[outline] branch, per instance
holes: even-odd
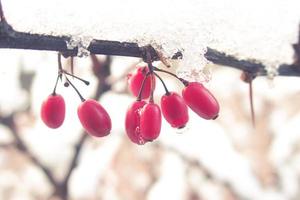
[[[293,44],[294,51],[295,53],[295,57],[294,55],[295,59],[295,64],[299,66],[300,66],[300,24],[299,26],[298,41],[296,44]]]
[[[68,49],[67,43],[71,41],[71,37],[65,36],[56,36],[36,34],[15,31],[6,21],[0,21],[0,48],[24,49],[56,51],[62,52],[65,57],[72,56],[76,56],[78,52],[78,48]],[[99,54],[120,56],[137,57],[144,58],[145,52],[145,48],[139,47],[137,43],[126,42],[110,41],[93,39],[92,41],[87,49],[91,54]],[[214,49],[208,48],[205,55],[206,59],[216,64],[230,67],[256,74],[262,76],[268,75],[264,65],[260,62],[252,60],[240,60],[230,55],[218,51]],[[293,65],[283,64],[279,65],[278,75],[287,76],[300,76],[300,68],[297,62]],[[153,47],[147,49],[150,50],[151,56],[153,60],[159,60],[159,56]],[[172,59],[178,59],[182,58],[182,53],[178,52],[172,56]],[[297,50],[298,46],[293,46]]]
[[[14,114],[4,117],[0,116],[0,121],[1,123],[9,128],[14,139],[14,142],[10,144],[6,145],[7,148],[8,146],[8,145],[12,147],[14,146],[15,147],[27,157],[28,157],[30,161],[43,171],[49,181],[53,186],[54,188],[58,187],[58,184],[55,179],[52,173],[49,169],[49,168],[44,165],[39,159],[34,156],[34,155],[29,149],[25,143],[22,138],[21,138],[16,125],[13,118]],[[6,146],[5,145],[1,145],[4,147]]]
[[[206,179],[208,179],[213,182],[219,185],[223,186],[229,190],[237,199],[244,199],[241,194],[240,194],[236,191],[234,189],[230,183],[226,181],[222,180],[217,177],[206,168],[201,162],[196,159],[187,156],[175,148],[174,148],[170,146],[163,145],[162,143],[158,142],[152,144],[158,149],[160,149],[164,151],[171,152],[177,155],[183,162],[189,166],[187,167],[192,167],[197,169],[201,171]]]

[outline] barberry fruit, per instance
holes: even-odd
[[[158,137],[160,133],[161,127],[161,113],[160,109],[158,105],[152,102],[151,102],[147,104],[143,106],[143,107],[140,114],[140,133],[142,137],[145,141],[152,141]]]
[[[184,128],[189,119],[188,112],[188,108],[182,97],[178,94],[174,92],[170,92],[162,96],[161,101],[161,105],[162,113],[167,122],[173,127],[176,128]]]
[[[125,126],[126,132],[129,138],[133,143],[140,144],[144,144],[145,142],[140,133],[140,114],[141,110],[146,103],[145,101],[135,101],[128,109],[126,113],[125,124]]]
[[[142,90],[141,97],[141,99],[146,99],[150,96],[151,90],[151,76],[153,76],[153,74],[147,75],[149,76],[145,79],[147,72],[148,74],[149,70],[147,66],[143,66],[145,67],[138,67],[138,68],[133,74],[129,74],[128,77],[129,88],[133,95],[137,97],[138,97],[138,95],[143,83],[144,78],[145,80],[144,86]],[[155,87],[155,78],[153,78],[154,82],[153,83],[153,87]]]
[[[109,134],[111,130],[111,119],[109,115],[105,109],[96,101],[92,99],[87,99],[89,100],[84,100],[79,106],[77,111],[79,119],[82,125],[87,132],[88,133],[93,136],[97,137],[101,137],[105,136]]]
[[[205,119],[214,119],[218,117],[219,109],[219,103],[211,93],[211,92],[204,87],[201,83],[195,82],[191,82],[186,84],[188,85],[183,89],[182,94],[183,98],[188,106],[196,113],[201,117]]]
[[[47,99],[42,103],[41,112],[41,117],[43,122],[49,127],[54,129],[60,127],[62,124],[65,118],[65,102],[62,96],[54,93],[54,94],[49,95]]]

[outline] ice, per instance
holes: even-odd
[[[273,80],[276,75],[278,75],[277,67],[273,65],[274,66],[271,65],[267,65],[269,66],[265,66],[267,67],[265,68],[267,72],[267,77],[269,80]]]
[[[72,36],[70,40],[70,41],[65,42],[67,43],[67,48],[71,50],[77,47],[78,49],[77,56],[80,57],[86,57],[90,55],[90,51],[89,53],[88,48],[90,44],[93,39],[92,37],[76,36]]]
[[[261,61],[274,71],[279,63],[291,63],[293,58],[293,51],[291,44],[297,42],[298,26],[300,19],[300,0],[267,0],[263,1],[259,0],[246,1],[234,0],[189,0],[185,1],[179,0],[154,0],[150,1],[134,0],[114,0],[106,1],[90,0],[86,2],[78,0],[46,0],[42,1],[36,0],[21,1],[17,0],[2,0],[7,20],[18,30],[55,35],[66,35],[82,39],[71,41],[70,47],[79,46],[79,57],[88,54],[86,50],[87,44],[84,38],[93,38],[97,39],[136,42],[141,46],[150,44],[157,48],[168,58],[178,51],[182,51],[183,57],[179,73],[189,73],[200,70],[209,63],[204,56],[207,46],[243,59],[256,59]],[[270,73],[270,78],[275,74]]]
[[[207,67],[203,67],[202,69],[196,68],[192,68],[188,70],[184,70],[186,69],[183,67],[180,68],[176,71],[178,72],[176,72],[179,77],[184,79],[188,81],[206,82],[209,82],[211,79],[211,72],[209,68]],[[181,69],[183,68],[183,70]]]

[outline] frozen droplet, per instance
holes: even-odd
[[[140,128],[138,125],[135,130],[135,134],[138,140],[138,144],[141,145],[145,144],[146,141],[144,139],[141,135],[140,132]]]
[[[175,129],[175,133],[179,134],[183,134],[187,132],[190,128],[189,127],[187,123],[185,126],[180,128],[175,128],[174,131]]]
[[[143,137],[139,134],[138,137],[138,144],[140,145],[144,145],[146,142]]]
[[[140,127],[138,125],[135,130],[135,133],[138,137],[140,134]]]

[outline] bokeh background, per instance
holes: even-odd
[[[135,70],[135,66],[141,60],[132,58],[112,57],[108,63],[105,56],[75,58],[75,74],[91,82],[90,86],[86,86],[74,79],[73,82],[85,98],[99,96],[99,101],[108,111],[112,119],[113,127],[111,134],[103,138],[96,138],[89,136],[83,131],[77,116],[77,110],[80,100],[72,88],[63,87],[63,81],[56,90],[65,98],[67,109],[65,123],[59,128],[54,130],[46,127],[41,120],[40,115],[41,102],[52,92],[57,75],[57,53],[14,50],[1,50],[0,87],[1,94],[0,103],[0,199],[10,200],[53,199],[67,198],[77,200],[89,200],[104,199],[115,200],[168,199],[177,200],[218,199],[222,200],[253,199],[273,200],[280,199],[299,199],[300,161],[299,153],[300,131],[299,95],[300,81],[296,77],[276,77],[272,80],[258,76],[253,82],[256,127],[252,127],[249,100],[249,86],[240,79],[241,71],[216,65],[207,66],[211,72],[212,77],[208,83],[204,83],[219,101],[221,108],[219,119],[209,121],[202,119],[190,111],[190,120],[185,130],[172,129],[164,120],[160,137],[155,141],[141,146],[131,143],[124,131],[124,119],[127,108],[134,100],[127,88],[127,74]],[[169,76],[162,75],[169,89],[180,93],[183,87],[174,79]],[[159,82],[155,91],[155,100],[158,104],[164,91]],[[79,146],[81,147],[77,162],[70,170],[70,166]],[[64,68],[69,71],[70,59],[63,59]],[[99,84],[112,87],[103,93]],[[177,66],[175,61],[171,70],[175,71]],[[49,180],[49,172],[55,181]],[[155,63],[156,66],[164,68],[160,63]],[[63,187],[67,174],[70,176]]]
[[[169,57],[180,49],[184,55],[182,61],[172,61],[172,66],[169,70],[202,82],[213,93],[220,103],[220,114],[216,120],[204,120],[190,111],[190,121],[183,130],[172,129],[163,119],[161,134],[156,141],[141,146],[134,144],[128,139],[124,130],[124,121],[127,108],[135,99],[129,92],[127,86],[127,75],[135,70],[135,66],[142,60],[125,57],[85,56],[74,59],[74,74],[91,82],[88,87],[75,79],[71,79],[84,97],[97,99],[108,111],[112,120],[113,128],[109,136],[102,138],[91,137],[84,132],[77,116],[77,110],[80,100],[72,88],[63,86],[64,78],[56,90],[64,97],[66,104],[66,117],[63,125],[57,129],[50,129],[41,121],[40,114],[41,104],[52,92],[57,76],[57,52],[0,49],[0,200],[169,200],[300,200],[300,81],[298,77],[274,77],[277,67],[283,63],[291,64],[294,60],[293,44],[299,41],[300,0],[254,0],[250,1],[230,0],[153,0],[149,1],[133,0],[88,1],[74,0],[25,0],[2,0],[4,12],[9,24],[18,31],[70,37],[72,41],[67,44],[73,48],[79,46],[79,54],[88,54],[86,49],[93,38],[107,40],[137,42],[140,46],[150,44]],[[269,77],[256,77],[253,83],[253,96],[256,126],[252,127],[249,97],[249,85],[241,80],[242,71],[209,63],[204,56],[207,46],[242,59],[256,59],[267,67]],[[169,89],[181,93],[183,87],[178,81],[167,75],[161,74]],[[164,91],[158,80],[155,92],[155,102],[159,104]],[[63,68],[70,71],[70,59],[63,58]],[[155,62],[155,66],[167,69],[161,63]]]

